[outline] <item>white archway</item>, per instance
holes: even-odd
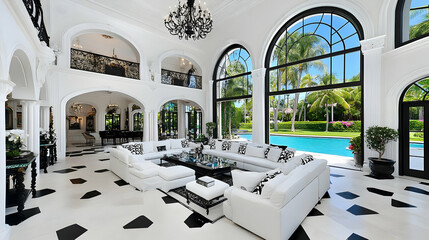
[[[65,32],[62,38],[62,44],[63,56],[59,60],[59,65],[64,66],[62,67],[70,68],[70,51],[72,40],[77,36],[82,34],[89,33],[114,34],[121,37],[127,41],[135,48],[139,55],[140,73],[140,80],[150,80],[147,65],[147,60],[143,53],[131,36],[129,36],[126,32],[119,29],[113,26],[108,24],[94,23],[84,23],[72,27]]]
[[[227,44],[217,49],[216,53],[212,59],[212,63],[211,65],[212,67],[210,71],[211,71],[210,80],[214,76],[216,69],[217,66],[216,65],[218,61],[222,56],[226,50],[227,49],[231,46],[234,45],[239,45],[243,47],[248,53],[250,57],[252,64],[253,67],[252,71],[259,68],[259,66],[257,65],[255,65],[255,59],[257,59],[257,58],[252,50],[250,50],[248,44],[241,40],[231,40],[227,42]]]
[[[39,89],[37,85],[35,70],[34,66],[34,62],[32,63],[26,52],[24,47],[22,48],[17,46],[10,58],[7,67],[9,71],[9,80],[15,83],[16,85],[13,90],[12,95],[15,99],[38,100],[39,96]]]

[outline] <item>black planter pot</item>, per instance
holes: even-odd
[[[354,158],[355,166],[358,167],[362,168],[364,161],[363,163],[363,158],[362,154],[358,153],[354,153],[353,156],[354,154]]]
[[[370,175],[376,178],[383,179],[391,179],[395,178],[391,175],[394,171],[394,167],[395,161],[394,161],[390,159],[381,158],[381,160],[378,160],[380,159],[374,157],[370,157],[369,160],[369,168],[371,169],[371,173]]]

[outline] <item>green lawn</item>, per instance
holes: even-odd
[[[410,133],[410,141],[422,141],[425,139],[418,137],[416,137],[414,136],[414,132],[410,132],[409,135]]]
[[[298,129],[294,132],[293,132],[289,130],[281,130],[277,131],[277,132],[272,129],[271,128],[270,133],[271,134],[283,134],[300,135],[304,135],[323,136],[342,137],[354,137],[360,135],[360,132],[328,132],[322,131],[306,130]],[[240,130],[247,130],[249,134],[252,132],[252,129],[246,129],[240,128]]]

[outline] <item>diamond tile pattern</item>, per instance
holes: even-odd
[[[93,198],[97,196],[101,195],[101,193],[99,191],[95,190],[88,192],[81,197],[81,199],[88,199]]]
[[[61,173],[64,174],[72,172],[77,171],[77,170],[69,168],[67,169],[65,169],[53,171],[53,172],[57,173]]]
[[[364,215],[378,214],[378,213],[374,211],[369,209],[355,204],[355,205],[346,210],[349,212],[357,216]]]
[[[6,220],[6,223],[12,226],[17,225],[22,222],[31,217],[40,213],[41,213],[40,209],[38,207],[34,207],[36,208],[24,209],[22,212],[22,213],[21,217],[18,217],[18,213],[17,212],[12,214],[6,215],[5,222]]]
[[[348,237],[347,240],[368,240],[368,239],[361,236],[355,233],[354,233]]]
[[[55,190],[51,189],[43,189],[41,190],[37,190],[36,193],[35,197],[32,198],[38,198],[51,194],[56,192]]]
[[[61,240],[75,240],[87,231],[87,229],[86,229],[81,226],[77,224],[74,224],[59,230],[57,231],[56,231],[58,239]]]
[[[307,234],[302,226],[300,225],[295,231],[289,239],[290,240],[310,240],[309,236]]]
[[[350,199],[348,200],[354,199],[360,196],[358,195],[357,195],[351,192],[347,191],[345,192],[335,193],[338,195],[346,199]]]
[[[125,181],[121,179],[114,182],[114,183],[118,185],[119,186],[123,186],[128,185],[130,184]]]
[[[391,199],[391,204],[393,207],[402,208],[416,208],[416,206],[403,202],[393,199]]]
[[[404,190],[405,190],[421,194],[428,195],[429,195],[429,192],[425,190],[419,188],[407,186]]]
[[[211,221],[200,214],[195,212],[191,214],[184,222],[189,228],[200,228],[205,224],[210,222]]]
[[[69,180],[73,183],[71,184],[82,184],[86,182],[88,182],[84,179],[80,178],[74,178],[76,179],[71,179]]]
[[[108,169],[102,169],[94,171],[96,173],[101,173],[109,171]]]
[[[167,204],[178,203],[179,201],[174,198],[170,196],[166,196],[162,197],[162,198],[165,204]]]
[[[382,190],[377,188],[368,187],[367,189],[368,191],[379,195],[386,196],[393,196],[394,193],[389,191]]]
[[[152,221],[143,215],[142,215],[138,217],[124,226],[122,227],[125,229],[131,229],[146,228],[150,227],[153,223]]]

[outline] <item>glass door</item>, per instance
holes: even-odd
[[[428,148],[425,144],[426,135],[429,134],[424,130],[428,129],[427,124],[424,117],[429,110],[429,103],[425,102],[409,102],[407,103],[403,103],[403,116],[401,138],[402,142],[401,147],[403,150],[402,161],[401,159],[402,174],[409,176],[421,178],[429,179],[429,157]]]

